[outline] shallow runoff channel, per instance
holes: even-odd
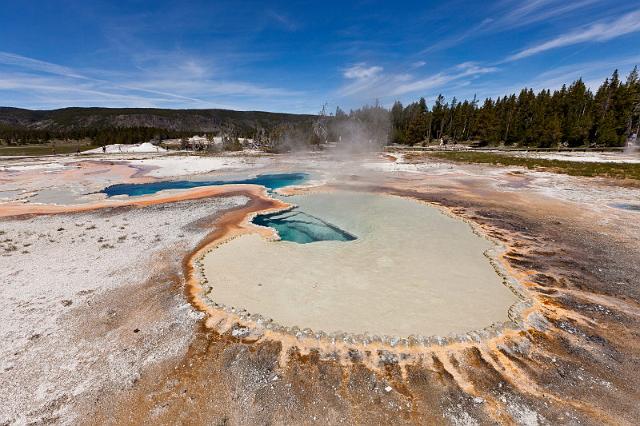
[[[508,320],[508,309],[519,299],[504,283],[484,253],[496,247],[492,242],[475,234],[467,223],[449,216],[436,207],[410,199],[387,195],[338,191],[285,197],[284,201],[297,205],[297,210],[353,237],[315,241],[291,240],[270,241],[257,234],[243,235],[221,245],[203,257],[204,273],[212,290],[206,293],[213,302],[269,317],[282,326],[308,328],[316,331],[358,333],[397,336],[422,335],[445,335],[470,331]]]

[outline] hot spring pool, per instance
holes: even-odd
[[[358,237],[338,227],[319,218],[306,213],[298,208],[293,209],[283,212],[273,214],[257,215],[252,222],[257,225],[274,228],[277,231],[281,240],[286,241],[290,241],[303,244],[321,241],[352,241]]]
[[[203,257],[204,272],[213,290],[208,294],[215,302],[269,317],[281,325],[331,332],[337,331],[401,336],[416,335],[444,335],[469,331],[507,320],[508,309],[518,298],[505,286],[484,252],[495,247],[493,243],[473,233],[469,225],[445,214],[435,207],[409,199],[385,195],[338,191],[285,197],[285,201],[296,204],[301,215],[291,211],[262,218],[260,224],[276,228],[288,220],[304,221],[302,235],[269,242],[257,234],[244,235],[221,245]],[[330,232],[326,239],[307,236],[309,226],[319,233]]]
[[[611,207],[612,207],[624,210],[636,212],[640,212],[640,204],[624,203],[615,203],[617,204],[612,204]]]
[[[177,180],[157,181],[139,184],[117,184],[106,187],[101,192],[110,197],[119,195],[138,196],[154,194],[163,190],[188,189],[205,186],[214,186],[232,184],[251,184],[264,186],[270,190],[274,190],[283,187],[301,184],[309,178],[309,175],[305,173],[280,173],[276,174],[263,174],[252,178],[233,180]]]

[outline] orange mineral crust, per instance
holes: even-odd
[[[125,207],[142,207],[159,204],[201,199],[209,197],[243,195],[251,197],[265,197],[265,191],[263,187],[251,185],[226,185],[222,186],[195,188],[175,193],[114,200],[106,200],[84,204],[70,205],[7,203],[0,204],[0,217],[5,217],[27,215],[40,215],[84,212],[108,208]]]

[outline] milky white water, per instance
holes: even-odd
[[[242,236],[222,245],[204,257],[205,274],[213,288],[210,297],[217,302],[271,318],[281,325],[333,332],[338,331],[400,336],[417,335],[445,335],[473,330],[507,319],[508,308],[516,301],[516,297],[505,285],[483,253],[494,246],[491,242],[473,233],[469,225],[446,215],[435,207],[412,200],[393,196],[346,192],[332,192],[286,197],[285,201],[299,205],[299,209],[341,228],[358,237],[353,241],[324,241],[302,244],[286,241],[268,241],[256,234]]]

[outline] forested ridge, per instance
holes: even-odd
[[[623,146],[632,135],[640,133],[640,80],[636,66],[623,82],[617,70],[603,82],[594,94],[589,90],[581,79],[556,91],[542,90],[536,94],[532,89],[524,89],[519,93],[493,99],[489,98],[479,105],[478,99],[459,101],[454,97],[448,103],[441,94],[436,98],[433,106],[430,110],[424,98],[405,107],[397,101],[391,109],[391,142],[412,145],[440,139],[446,142],[467,141],[478,141],[493,145],[501,144],[543,148],[561,146]]]
[[[279,113],[256,111],[240,111],[216,109],[192,110],[182,110],[147,108],[66,108],[54,110],[33,110],[5,107],[0,107],[0,140],[6,144],[17,145],[45,143],[54,140],[75,140],[90,139],[94,144],[131,143],[181,137],[204,133],[215,134],[226,132],[241,137],[252,137],[259,129],[270,129],[284,124],[291,125],[309,125],[314,120],[314,115]]]

